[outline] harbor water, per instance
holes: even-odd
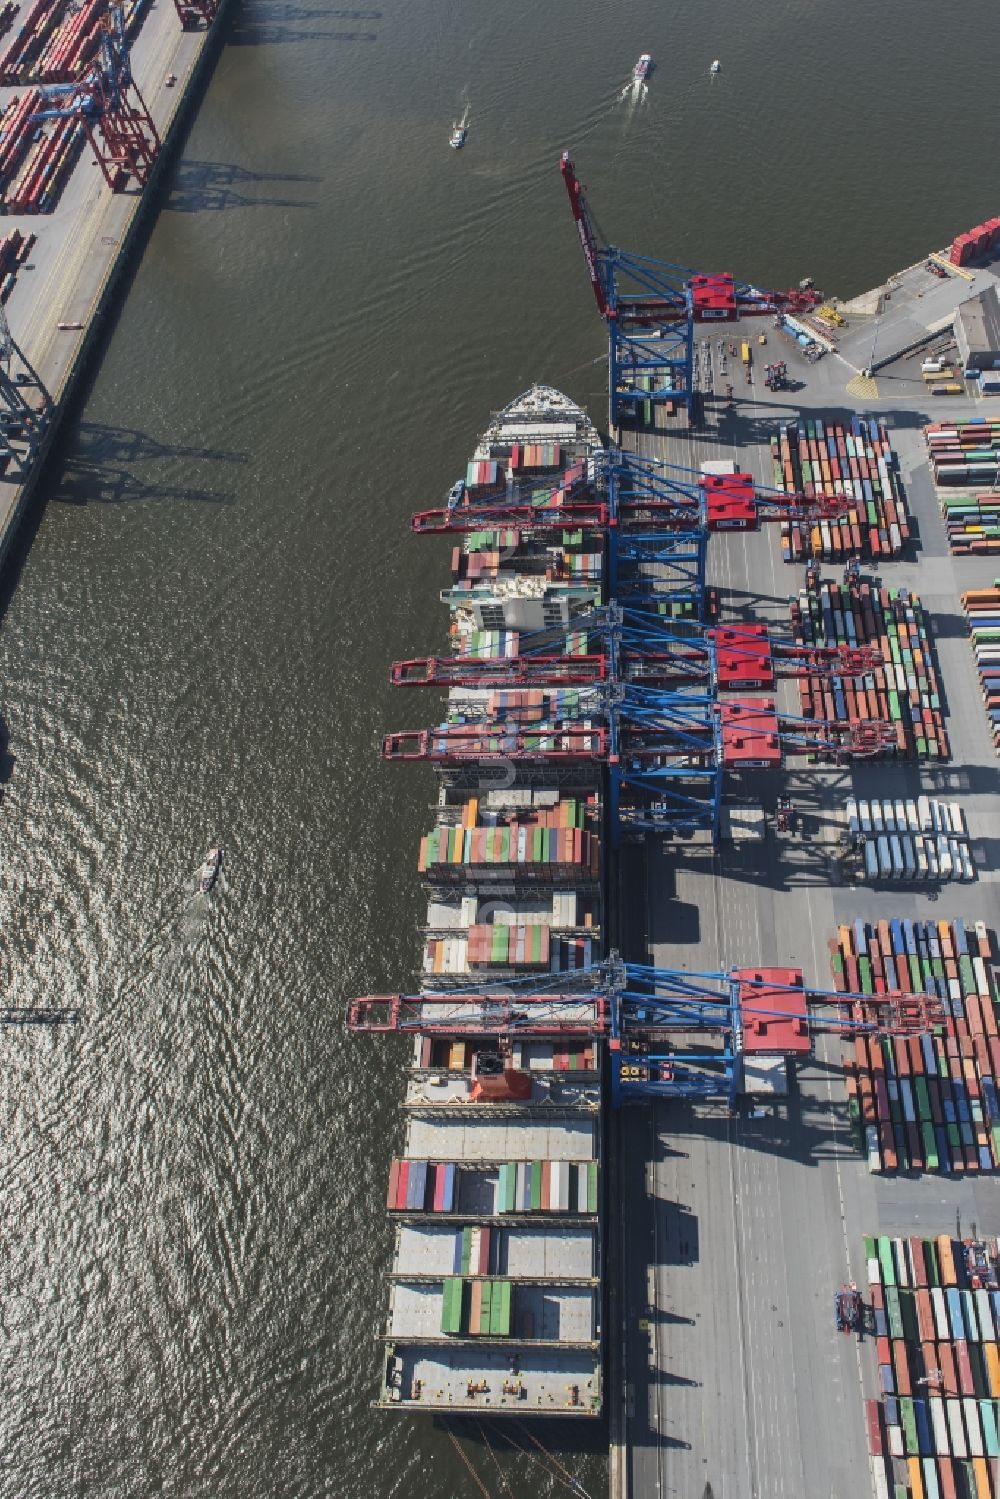
[[[431,720],[432,700],[387,689],[389,661],[443,648],[447,545],[408,536],[409,511],[439,504],[493,410],[537,378],[562,387],[604,421],[603,338],[556,164],[570,147],[608,237],[645,253],[782,287],[804,276],[849,297],[993,213],[993,0],[968,0],[957,18],[937,4],[851,0],[635,0],[623,9],[590,0],[476,6],[454,0],[386,0],[355,10],[304,0],[231,0],[220,57],[95,372],[65,431],[6,582],[0,626],[3,989],[6,1003],[79,1007],[78,1027],[5,1032],[0,1141],[6,1276],[0,1311],[2,1498],[293,1499],[475,1496],[475,1484],[444,1429],[372,1413],[390,1238],[383,1211],[389,1156],[400,1141],[404,1046],[344,1036],[346,998],[415,984],[422,902],[414,866],[434,787],[430,772],[379,763],[380,732]],[[466,1427],[464,1451],[491,1496],[565,1492],[563,1472],[516,1427],[509,1438]],[[595,1496],[605,1481],[599,1434],[547,1434],[546,1447]],[[226,872],[211,899],[197,895],[197,865],[215,842],[227,847]],[[657,64],[643,90],[629,83],[641,51]],[[467,115],[468,145],[449,151],[451,123]]]

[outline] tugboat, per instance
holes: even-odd
[[[650,54],[642,54],[634,67],[633,74],[634,81],[639,82],[643,81],[647,76],[652,66],[652,59]]]
[[[449,144],[451,148],[456,150],[460,149],[464,146],[467,136],[467,128],[461,125],[455,125],[452,130],[449,140]]]
[[[200,872],[200,893],[209,893],[216,883],[222,868],[224,859],[224,850],[220,847],[214,847],[209,850]]]

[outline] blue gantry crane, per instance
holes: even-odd
[[[49,85],[39,90],[46,107],[35,113],[34,120],[72,118],[80,121],[107,183],[113,191],[123,191],[134,181],[141,188],[147,184],[161,144],[154,122],[132,75],[129,46],[121,3],[110,3],[102,19],[97,54],[84,76],[70,83]]]
[[[748,1059],[804,1059],[811,1055],[815,1033],[832,1029],[843,1034],[906,1035],[926,1029],[941,1020],[941,1002],[933,996],[895,993],[877,996],[806,988],[800,969],[768,968],[699,972],[627,963],[614,951],[605,960],[584,969],[439,992],[366,996],[350,1001],[346,1019],[350,1032],[393,1032],[494,1038],[501,1043],[516,1037],[588,1037],[607,1044],[613,1104],[648,1099],[723,1099],[732,1106],[743,1089]]]
[[[695,415],[694,325],[732,322],[741,318],[804,312],[823,300],[820,294],[805,283],[798,289],[780,292],[757,288],[746,282],[737,282],[731,273],[703,274],[690,268],[628,251],[607,243],[599,234],[569,152],[562,152],[560,168],[576,224],[598,310],[608,327],[610,419],[617,426],[622,414],[642,401],[671,402],[685,407],[690,418]]]

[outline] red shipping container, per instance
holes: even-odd
[[[397,1204],[398,1188],[398,1181],[400,1170],[400,1164],[398,1160],[393,1160],[390,1169],[387,1197],[387,1208],[391,1210],[395,1208]]]

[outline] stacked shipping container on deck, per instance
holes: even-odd
[[[838,519],[789,521],[781,524],[783,560],[795,562],[811,558],[836,561],[854,555],[877,559],[899,555],[910,535],[907,503],[895,456],[884,424],[856,416],[849,429],[841,423],[810,420],[787,424],[771,441],[775,488],[790,494],[847,496],[855,503],[847,514]]]
[[[881,719],[894,723],[899,754],[945,760],[949,752],[937,676],[932,657],[926,621],[919,598],[905,590],[880,588],[863,581],[856,590],[825,581],[816,593],[802,589],[791,607],[791,625],[797,644],[821,646],[869,644],[878,647],[884,664],[859,678],[803,678],[799,684],[803,717],[851,722]]]
[[[382,1403],[421,1408],[544,1407],[595,1415],[600,1409],[598,1177],[600,1092],[598,1045],[584,1031],[453,1035],[443,1019],[436,1031],[416,1032],[405,1155],[391,1164],[386,1206],[405,1225],[455,1223],[455,1262],[438,1281],[424,1272],[412,1238],[404,1254],[397,1238]],[[557,749],[563,720],[586,729],[586,702],[575,687],[499,688],[453,687],[448,693],[441,726],[430,735],[435,747],[460,746],[456,769],[441,768],[436,824],[420,841],[418,868],[429,895],[420,992],[429,997],[476,990],[507,998],[553,988],[550,974],[589,969],[602,955],[599,771],[596,764],[547,774],[544,759],[524,766],[514,745]],[[517,656],[521,633],[550,628],[566,654],[586,654],[587,640],[572,629],[572,616],[600,599],[603,553],[570,526],[564,532],[503,529],[470,531],[451,554],[449,640],[455,656],[501,658]],[[485,500],[538,475],[531,503],[550,509],[585,481],[587,462],[559,443],[530,440],[479,450],[465,472],[466,491]],[[553,1241],[551,1258],[516,1276],[507,1269],[506,1235],[541,1232]],[[561,1244],[590,1236],[585,1289],[564,1287]],[[509,755],[510,778],[489,776],[496,757]],[[438,1308],[434,1326],[421,1320],[421,1295]],[[479,757],[484,791],[469,790]]]
[[[936,997],[941,1017],[930,1032],[886,1039],[855,1035],[844,1061],[850,1119],[855,1138],[872,1171],[919,1170],[961,1172],[993,1171],[1000,1163],[1000,1051],[991,940],[983,922],[968,934],[962,921],[927,923],[895,919],[841,926],[829,943],[836,990],[877,996],[924,994]]]
[[[879,1398],[866,1401],[868,1440],[877,1495],[904,1494],[923,1499],[997,1499],[997,1462],[1000,1457],[1000,1293],[996,1288],[997,1241],[962,1243],[943,1235],[936,1239],[869,1237],[864,1242],[878,1370]],[[969,1274],[967,1246],[971,1247],[975,1271]]]

